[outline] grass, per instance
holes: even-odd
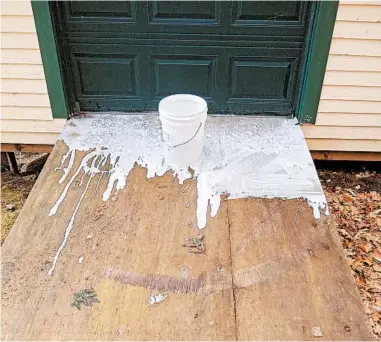
[[[1,174],[1,243],[2,245],[12,227],[29,193],[32,188],[34,183],[37,176],[35,175],[21,176],[7,172]],[[11,204],[15,207],[14,211],[10,211],[6,209],[7,204]]]

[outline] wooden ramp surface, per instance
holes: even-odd
[[[2,249],[2,339],[19,340],[265,340],[369,340],[371,336],[365,321],[361,302],[343,255],[338,235],[328,217],[315,221],[311,209],[304,200],[287,200],[245,199],[223,201],[217,216],[209,220],[206,230],[196,230],[196,188],[194,182],[188,181],[181,185],[169,174],[147,180],[144,169],[135,168],[129,177],[127,187],[104,203],[100,195],[92,196],[97,182],[92,182],[80,207],[72,230],[52,276],[47,275],[54,255],[62,241],[67,224],[83,191],[84,185],[72,187],[56,215],[48,216],[49,210],[61,193],[64,186],[58,184],[61,173],[51,171],[57,166],[66,149],[65,144],[58,142]],[[77,310],[71,304],[74,293],[85,288],[94,288],[100,302]],[[183,246],[186,239],[203,234],[206,248],[205,254],[190,253],[188,247]],[[164,293],[168,296],[160,303],[149,306],[150,295]],[[320,338],[312,336],[312,327],[319,327],[323,334]],[[105,188],[106,182],[101,180],[99,192]]]

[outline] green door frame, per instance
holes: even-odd
[[[300,122],[315,123],[326,67],[329,51],[338,5],[338,1],[319,1],[315,3],[315,9],[312,13],[310,29],[307,38],[308,45],[306,50],[307,52],[305,66],[301,76],[300,88],[297,103],[296,115]],[[71,114],[67,99],[63,80],[64,80],[60,65],[57,46],[54,34],[53,24],[48,0],[31,0],[32,6],[43,64],[52,111],[53,118],[68,118]]]
[[[306,59],[304,65],[304,69],[301,75],[301,79],[298,100],[297,98],[296,115],[300,123],[315,123],[323,84],[330,47],[338,6],[338,1],[330,1],[322,0],[315,3],[316,7],[312,14],[310,27],[307,36]]]

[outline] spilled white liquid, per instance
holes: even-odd
[[[209,116],[206,123],[203,162],[199,169],[194,170],[194,176],[197,180],[197,216],[198,228],[205,228],[207,221],[207,211],[210,204],[212,217],[218,213],[222,194],[228,194],[229,199],[250,197],[295,199],[304,197],[312,208],[315,218],[320,218],[320,209],[325,209],[328,215],[328,206],[301,129],[295,119],[224,116]],[[65,231],[64,238],[54,257],[52,267],[47,274],[52,274],[62,251],[73,228],[76,215],[93,178],[98,175],[97,188],[103,175],[108,175],[108,186],[101,196],[104,201],[108,200],[113,192],[127,187],[126,180],[135,163],[147,168],[147,178],[162,175],[170,169],[181,184],[192,176],[188,169],[179,169],[174,165],[168,165],[164,157],[161,125],[158,115],[153,114],[133,115],[96,114],[89,117],[71,119],[66,125],[61,137],[70,150],[63,156],[59,169],[64,173],[58,183],[66,183],[63,191],[48,214],[53,215],[59,212],[59,208],[75,179],[82,173],[81,181],[88,175],[86,185]],[[88,151],[75,171],[69,176],[74,164],[76,151]],[[107,161],[111,166],[108,171],[104,171]],[[186,145],[178,147],[186,152]]]

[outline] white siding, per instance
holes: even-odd
[[[53,144],[61,131],[65,120],[61,119],[53,119],[46,84],[33,15],[30,1],[1,1],[1,8],[1,127],[1,143],[36,144]]]
[[[340,2],[332,40],[317,118],[316,125],[302,125],[310,150],[355,151],[371,151],[381,152],[381,1],[362,1],[346,0]],[[1,143],[54,144],[65,120],[61,119],[53,119],[48,95],[30,1],[2,1],[1,6]]]
[[[303,125],[303,130],[311,150],[353,151],[362,151],[381,152],[381,1],[355,1],[340,1],[323,86],[317,117],[315,125]]]

